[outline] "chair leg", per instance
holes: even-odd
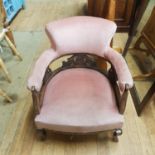
[[[140,116],[144,108],[149,102],[149,101],[153,95],[155,91],[155,82],[154,82],[146,94],[142,100],[141,102],[136,88],[135,85],[130,89],[130,91],[134,105],[138,116]]]
[[[139,96],[135,85],[130,89],[130,92],[134,105],[138,116],[140,116],[140,104],[141,104]]]
[[[125,47],[122,54],[123,56],[124,57],[125,57],[129,48],[129,47],[134,35],[129,35],[129,36],[126,43]]]
[[[3,96],[7,101],[12,102],[12,100],[4,91],[0,89],[0,96]]]
[[[9,76],[9,74],[2,59],[0,57],[0,66],[4,72],[7,78],[8,82],[11,82],[11,80]]]
[[[21,61],[22,59],[22,58],[20,54],[17,50],[13,43],[11,42],[7,35],[5,35],[5,39],[11,49],[13,53],[13,55],[16,55]]]
[[[140,107],[139,116],[141,114],[144,108],[149,102],[149,101],[155,92],[155,81],[152,85],[143,99],[140,105]]]
[[[16,48],[16,46],[12,32],[10,28],[8,28],[8,32],[6,32],[6,34],[7,36],[14,45]]]
[[[113,140],[114,142],[118,142],[119,141],[118,136],[122,135],[122,129],[115,129],[113,132]]]
[[[44,141],[46,138],[47,133],[46,132],[44,129],[37,129],[37,135],[39,139],[39,140]]]

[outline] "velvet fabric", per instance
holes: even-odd
[[[28,89],[30,89],[31,90],[34,85],[35,89],[35,90],[40,91],[42,84],[44,75],[46,70],[48,66],[51,61],[58,57],[58,53],[56,52],[52,49],[47,49],[49,50],[44,51],[41,56],[40,56],[36,62],[32,72],[28,79],[27,85]]]
[[[113,22],[102,18],[83,16],[78,16],[76,17],[72,17],[60,20],[47,24],[46,29],[47,34],[49,37],[52,44],[52,47],[61,55],[68,53],[78,53],[82,52],[91,53],[101,56],[103,56],[110,44],[110,42],[116,30],[116,24]]]
[[[52,61],[62,55],[58,55],[58,53],[52,49],[48,49],[41,55],[35,64],[34,69],[33,67],[33,71],[31,74],[28,79],[27,87],[31,90],[32,86],[34,86],[37,91],[40,91],[42,84],[43,78],[47,67],[50,63]],[[118,79],[118,84],[121,91],[123,92],[125,88],[125,84],[129,84],[128,85],[130,89],[133,85],[133,81],[132,76],[124,59],[121,54],[119,54],[116,50],[115,52],[112,48],[108,48],[106,53],[105,54],[104,58],[105,58],[110,61],[113,65],[117,75]]]
[[[129,70],[124,58],[123,58],[121,54],[120,54],[116,51],[109,47],[106,53],[105,54],[105,58],[110,61],[113,65],[117,75],[119,88],[120,88],[121,92],[123,92],[125,88],[125,84],[128,84],[129,88],[132,88],[133,84],[133,81],[132,76]]]
[[[114,92],[109,80],[103,75],[97,71],[91,69],[77,68],[73,69],[68,69],[60,72],[51,79],[46,87],[41,109],[40,113],[35,118],[35,124],[38,129],[48,129],[63,132],[84,133],[101,131],[117,129],[122,127],[125,118],[119,113]],[[125,88],[125,84],[129,84],[130,89],[133,85],[133,80],[124,58],[110,47],[110,42],[116,30],[116,25],[114,22],[106,20],[102,18],[79,16],[77,17],[72,17],[64,19],[47,24],[46,29],[47,35],[49,36],[52,46],[52,48],[45,51],[39,58],[35,64],[33,71],[29,77],[27,86],[30,90],[34,86],[37,91],[39,92],[41,88],[45,72],[49,64],[57,58],[69,53],[88,53],[97,55],[105,58],[112,63],[116,72],[120,89],[123,92]]]
[[[31,89],[33,85],[37,91],[40,91],[41,86],[44,75],[46,68],[50,62],[59,56],[61,56],[68,53],[82,53],[80,52],[88,53],[92,53],[102,57],[104,57],[109,60],[113,64],[116,71],[118,77],[118,81],[120,89],[123,93],[125,86],[125,84],[128,84],[130,88],[131,87],[133,86],[133,82],[132,77],[125,61],[123,57],[115,51],[111,49],[109,45],[112,38],[116,30],[116,26],[114,22],[109,21],[102,18],[90,17],[83,16],[80,16],[76,17],[72,17],[61,20],[60,20],[47,24],[46,29],[46,31],[51,41],[53,48],[52,50],[52,48],[46,51],[40,56],[35,65],[32,73],[28,80],[28,88]]]
[[[42,107],[39,115],[36,116],[35,121],[36,126],[40,129],[45,128],[51,130],[66,132],[73,132],[80,133],[101,131],[113,129],[117,128],[121,128],[123,123],[123,115],[119,114],[114,93],[110,83],[107,78],[100,73],[94,70],[88,69],[79,68],[75,69],[70,69],[63,71],[57,74],[49,83],[46,88]]]

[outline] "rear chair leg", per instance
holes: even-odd
[[[122,135],[122,129],[115,129],[113,133],[113,140],[114,142],[118,142],[119,140],[118,141],[118,136]]]
[[[37,129],[37,135],[39,139],[39,140],[44,141],[46,138],[46,131],[43,129]]]

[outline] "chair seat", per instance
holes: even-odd
[[[121,128],[124,120],[123,115],[119,114],[114,93],[110,83],[106,77],[100,73],[94,70],[83,68],[73,68],[75,69],[70,69],[62,71],[53,77],[48,84],[46,88],[45,93],[43,100],[43,104],[40,113],[36,116],[35,121],[36,127],[39,129],[46,129],[63,132],[82,133],[94,132],[101,131],[109,130],[117,128]]]

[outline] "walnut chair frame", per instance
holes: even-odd
[[[108,78],[110,82],[113,86],[116,99],[118,108],[120,114],[123,114],[125,110],[127,99],[129,87],[126,83],[125,88],[125,90],[121,96],[118,85],[116,81],[117,81],[117,76],[114,68],[112,64],[107,60],[103,58],[102,57],[103,63],[107,63],[111,65],[110,69],[104,68],[106,69],[101,68],[97,65],[96,60],[96,58],[97,56],[93,54],[81,53],[77,53],[75,54],[67,54],[67,56],[71,55],[70,56],[68,59],[62,62],[62,66],[56,69],[57,70],[52,70],[51,67],[50,67],[53,62],[53,61],[49,64],[46,70],[41,90],[39,92],[33,87],[31,91],[32,92],[33,104],[35,115],[35,116],[40,113],[40,110],[42,106],[43,97],[45,92],[45,90],[49,82],[55,75],[64,70],[66,70],[72,68],[86,68],[95,70],[101,73]],[[118,140],[118,136],[122,134],[122,129],[115,129],[111,132],[113,132],[113,140],[117,142]],[[46,129],[37,129],[38,134],[40,139],[43,140],[46,138]],[[72,134],[77,134],[75,133],[69,133]],[[56,60],[60,58],[60,57],[56,59]]]
[[[46,131],[47,130],[64,133],[77,134],[86,134],[107,131],[113,131],[113,139],[118,142],[118,135],[122,135],[122,126],[124,121],[123,114],[126,106],[126,102],[128,94],[128,90],[133,87],[133,82],[131,74],[123,57],[109,46],[117,27],[114,22],[101,18],[82,16],[76,16],[52,22],[46,25],[45,29],[52,46],[43,52],[36,62],[33,70],[27,82],[28,89],[32,91],[32,95],[35,113],[35,118],[34,122],[41,139],[45,139]],[[62,66],[56,69],[52,69],[55,61],[65,56],[65,61],[62,62]]]

